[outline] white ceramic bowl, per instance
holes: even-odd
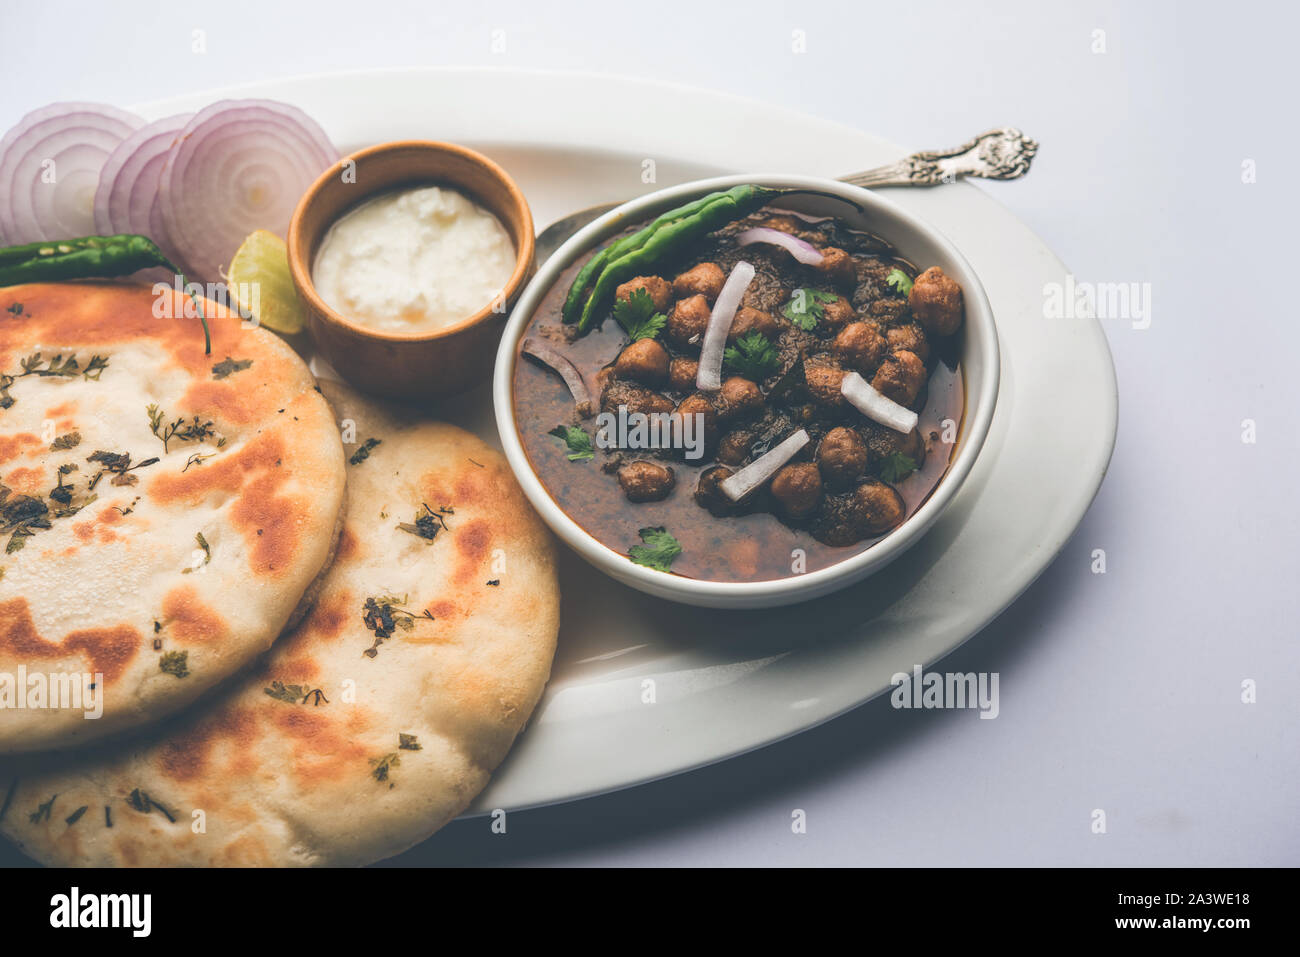
[[[922,537],[954,497],[973,466],[988,433],[998,395],[999,353],[993,315],[982,285],[965,258],[933,227],[877,194],[834,180],[788,174],[748,174],[695,181],[651,193],[614,208],[575,234],[543,264],[520,297],[504,330],[496,359],[493,396],[498,427],[505,454],[528,499],[551,529],[583,558],[613,578],[649,594],[694,605],[725,608],[763,608],[812,599],[861,580],[889,563]],[[932,495],[908,519],[878,543],[831,566],[789,578],[757,582],[711,582],[665,573],[638,565],[593,537],[559,508],[532,469],[518,435],[511,388],[521,339],[537,308],[559,275],[586,251],[604,243],[628,225],[641,222],[705,194],[747,183],[770,187],[814,190],[824,195],[793,195],[779,199],[778,206],[815,215],[834,215],[850,225],[874,233],[892,244],[904,258],[922,268],[938,265],[963,288],[965,313],[960,360],[966,389],[964,418],[949,468]]]

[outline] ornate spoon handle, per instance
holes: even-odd
[[[1027,173],[1039,144],[1014,128],[999,128],[983,133],[959,147],[950,150],[917,152],[887,166],[841,177],[842,181],[866,188],[889,186],[932,186],[966,177],[977,177],[1006,180],[1017,178]]]

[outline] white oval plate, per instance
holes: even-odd
[[[1116,435],[1116,380],[1105,336],[1095,319],[1044,319],[1044,284],[1063,281],[1067,269],[1028,228],[978,188],[960,183],[927,190],[890,189],[888,197],[941,229],[979,272],[998,320],[1003,384],[986,447],[957,497],[922,541],[889,567],[857,586],[811,603],[757,612],[707,610],[662,602],[606,579],[566,549],[561,556],[562,627],[552,678],[539,709],[505,763],[468,813],[515,809],[580,798],[649,781],[721,760],[795,734],[854,708],[887,689],[894,674],[930,664],[962,644],[1001,612],[1050,564],[1082,519],[1104,476]],[[310,112],[344,152],[380,141],[414,137],[457,141],[486,152],[518,178],[540,227],[581,207],[628,198],[673,183],[755,168],[832,177],[890,162],[908,151],[850,128],[754,101],[664,84],[589,75],[457,69],[360,72],[271,81],[140,106],[149,119],[202,106],[221,96],[261,96],[286,100]],[[488,384],[434,408],[435,413],[498,443]]]

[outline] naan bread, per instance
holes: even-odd
[[[157,720],[193,701],[264,652],[288,623],[328,560],[335,539],[345,487],[345,460],[337,424],[305,365],[280,339],[207,302],[213,352],[205,356],[203,331],[187,299],[140,284],[67,283],[0,287],[0,541],[0,754],[67,747]],[[91,719],[91,699],[102,692],[102,717]],[[44,702],[34,695],[48,682]],[[96,686],[84,697],[83,680]]]
[[[336,559],[325,576],[318,601],[299,627],[279,640],[263,661],[163,733],[148,731],[136,741],[92,754],[32,758],[0,765],[0,801],[7,799],[0,830],[39,861],[61,865],[357,865],[388,857],[422,840],[456,816],[485,785],[539,700],[550,670],[558,626],[558,587],[551,539],[527,503],[501,455],[470,434],[448,425],[395,418],[324,382],[344,427],[355,424],[345,522]]]

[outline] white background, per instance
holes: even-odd
[[[1297,650],[1297,348],[1295,187],[1297,14],[1286,4],[832,3],[442,3],[267,2],[38,4],[0,0],[0,129],[52,99],[95,99],[124,105],[246,81],[349,68],[446,65],[595,70],[718,88],[835,119],[916,148],[950,145],[987,126],[1016,124],[1044,144],[1029,179],[986,187],[1044,238],[1083,281],[1151,283],[1152,326],[1106,325],[1120,382],[1120,432],[1110,474],[1078,533],[1047,573],[1001,618],[944,662],[944,669],[1001,673],[1001,717],[983,722],[972,712],[894,712],[883,698],[812,732],[721,765],[607,797],[511,815],[507,835],[491,835],[486,820],[458,822],[398,862],[573,864],[1080,864],[1085,865],[1300,864],[1300,654]],[[807,812],[808,834],[791,834],[791,811]],[[1090,572],[1093,549],[1106,549],[1108,573]],[[1092,834],[1092,809],[1106,810],[1108,833]],[[191,53],[192,30],[206,30],[207,54]],[[1257,682],[1258,703],[1241,703],[1242,680]],[[791,54],[792,30],[805,31],[807,54]],[[1240,439],[1245,418],[1257,422],[1257,444]],[[1254,160],[1258,182],[1242,183],[1242,161]],[[505,52],[491,52],[492,30],[505,30]]]

